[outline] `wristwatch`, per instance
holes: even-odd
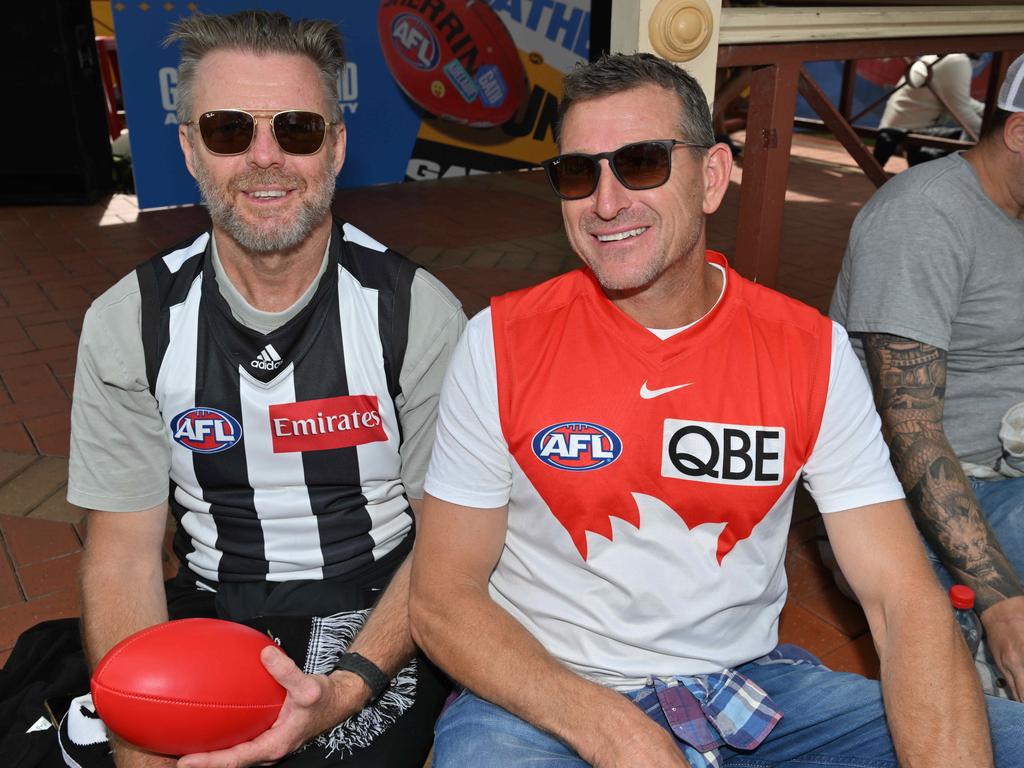
[[[357,652],[346,652],[340,656],[332,671],[347,671],[357,675],[365,682],[371,691],[370,702],[376,701],[390,685],[390,678],[375,664]]]

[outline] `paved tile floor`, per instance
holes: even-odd
[[[84,313],[91,300],[142,259],[181,240],[207,222],[204,211],[196,207],[139,212],[134,196],[118,195],[88,207],[0,207],[0,545],[0,665],[5,661],[18,635],[37,621],[78,614],[77,572],[84,533],[82,511],[65,502],[70,402],[77,340]],[[492,295],[538,282],[577,265],[562,232],[559,207],[539,172],[521,172],[339,191],[334,205],[338,214],[431,270],[455,292],[471,315],[483,307]],[[833,141],[816,137],[798,136],[791,160],[778,288],[825,311],[852,218],[874,189]],[[800,643],[835,668],[877,676],[878,665],[862,611],[835,589],[816,552],[814,504],[801,494],[794,517],[786,563],[791,596],[781,618],[781,640]],[[709,246],[732,253],[741,169],[737,168],[722,208],[709,222]],[[168,573],[175,563],[166,556]]]

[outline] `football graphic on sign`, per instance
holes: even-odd
[[[501,20],[484,0],[383,0],[378,15],[378,34],[385,61],[395,80],[410,99],[432,114],[475,127],[488,127],[503,123],[513,116],[525,92],[525,73],[517,47]]]

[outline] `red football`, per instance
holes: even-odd
[[[149,627],[122,640],[105,655],[94,671],[91,687],[94,706],[107,727],[129,742],[158,754],[181,755],[227,748],[259,735],[274,723],[285,697],[285,691],[266,670],[260,660],[261,648],[274,643],[268,636],[246,626],[222,620],[197,618],[172,621]]]
[[[525,92],[525,73],[516,45],[501,20],[485,0],[439,0],[429,3],[407,0],[382,0],[378,15],[378,33],[385,60],[396,82],[415,103],[435,115],[476,127],[486,127],[503,123],[513,116]]]

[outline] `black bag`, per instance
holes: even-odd
[[[67,768],[57,738],[58,725],[64,716],[73,697],[89,690],[90,676],[81,643],[78,618],[42,622],[25,631],[18,639],[6,664],[0,671],[0,764],[14,768]]]

